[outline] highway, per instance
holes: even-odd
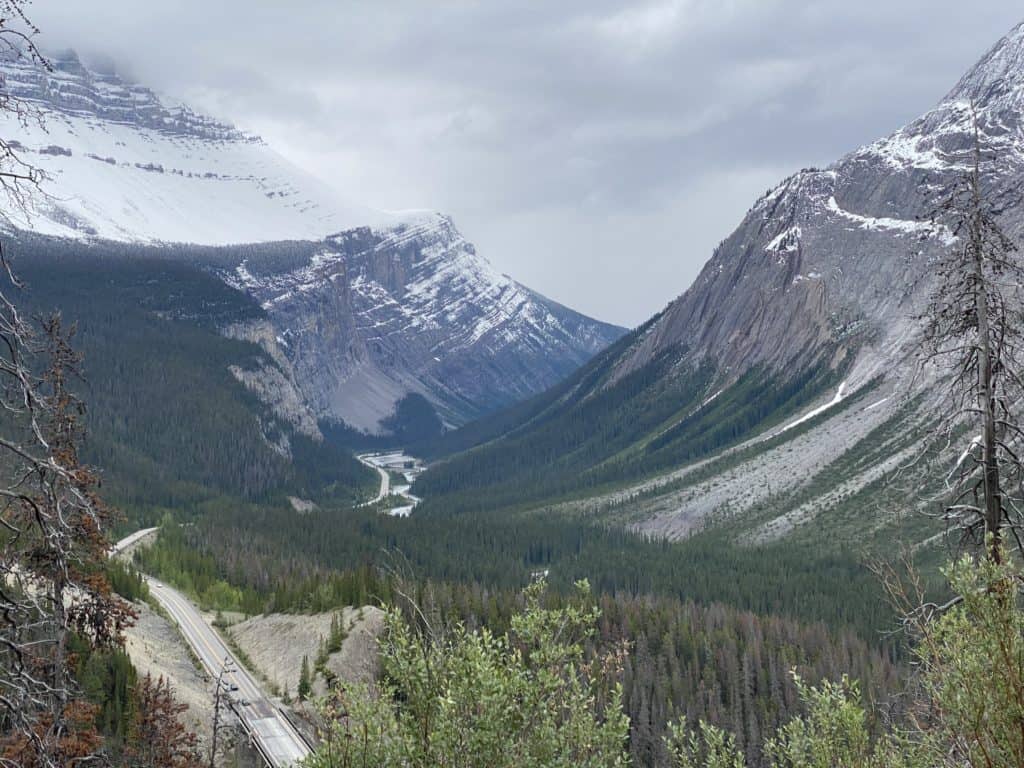
[[[390,492],[390,476],[387,470],[372,461],[372,454],[366,454],[357,456],[358,460],[365,465],[374,469],[379,473],[381,480],[380,490],[376,497],[359,506],[370,506],[377,503],[387,497]]]
[[[393,494],[404,498],[404,503],[387,511],[390,516],[407,517],[418,504],[420,500],[409,493],[410,486],[423,470],[423,463],[399,450],[385,453],[369,453],[356,456],[358,460],[365,465],[376,470],[381,478],[380,490],[376,497],[360,505],[364,507],[373,505]],[[389,470],[403,474],[409,485],[399,486],[392,486]]]
[[[241,664],[217,633],[183,594],[157,579],[145,575],[151,593],[175,623],[211,678],[215,679],[227,663],[230,670],[224,678],[231,690],[228,695],[232,706],[252,740],[272,768],[288,768],[310,754],[310,748],[274,703],[262,690],[253,677]],[[112,547],[115,553],[123,550],[153,529],[148,529],[125,538]]]

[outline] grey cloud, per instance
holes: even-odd
[[[640,322],[682,291],[756,196],[787,172],[823,163],[897,128],[939,100],[964,70],[1021,17],[1018,1],[990,0],[982,8],[956,0],[807,0],[596,0],[327,2],[163,0],[159,3],[92,0],[88,16],[71,0],[50,0],[34,8],[46,42],[110,56],[140,80],[264,135],[287,156],[372,205],[389,208],[430,207],[448,211],[498,267],[544,293],[603,318],[630,324]]]

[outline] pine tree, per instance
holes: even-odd
[[[311,691],[311,678],[309,664],[307,656],[303,656],[297,690],[297,694],[299,701],[305,701],[308,697]]]

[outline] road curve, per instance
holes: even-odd
[[[206,621],[195,606],[182,594],[168,585],[150,576],[144,576],[152,594],[175,623],[211,678],[215,678],[226,664],[231,671],[224,676],[229,686],[238,688],[228,693],[234,709],[245,728],[274,768],[288,768],[310,754],[310,749],[304,740],[226,645],[217,632]],[[112,549],[116,554],[150,531],[141,531],[118,542]]]
[[[387,470],[375,464],[368,459],[372,454],[357,455],[357,459],[366,466],[374,469],[379,473],[381,480],[380,490],[376,497],[360,505],[361,506],[371,506],[386,498],[390,492],[390,476]]]

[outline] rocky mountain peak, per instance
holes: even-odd
[[[53,56],[51,69],[23,58],[0,60],[1,89],[38,105],[43,126],[0,118],[0,132],[47,175],[45,193],[30,216],[11,215],[2,227],[61,237],[162,245],[170,253],[189,253],[188,243],[225,248],[205,251],[225,281],[260,301],[268,318],[251,327],[224,330],[263,346],[279,369],[231,370],[238,378],[301,432],[317,435],[316,418],[375,432],[410,392],[426,398],[448,423],[455,424],[547,389],[622,334],[624,330],[589,319],[533,292],[497,271],[461,234],[450,217],[431,211],[376,211],[348,199],[340,192],[295,168],[265,143],[183,106],[172,106],[147,87],[127,81],[110,68],[88,67],[72,52]]]
[[[684,355],[684,362],[710,358],[733,379],[757,364],[779,373],[825,364],[849,369],[852,384],[860,385],[884,371],[897,369],[916,340],[915,315],[929,284],[927,266],[956,240],[948,230],[927,223],[935,193],[970,166],[973,143],[973,104],[985,152],[997,160],[986,169],[995,189],[1018,189],[1024,176],[1024,22],[1013,29],[978,61],[939,104],[905,127],[836,161],[826,169],[807,169],[791,176],[759,200],[734,232],[724,240],[691,288],[665,311],[618,365],[621,376],[667,354]],[[1007,213],[1008,230],[1015,236],[1024,231],[1019,209]]]
[[[457,424],[483,412],[531,396],[563,378],[621,335],[624,330],[591,320],[532,291],[497,271],[461,234],[450,217],[437,213],[422,213],[415,219],[386,228],[358,227],[328,237],[302,258],[289,261],[246,259],[221,273],[225,281],[257,298],[276,331],[258,340],[279,338],[279,357],[288,360],[306,400],[319,417],[376,433],[402,397],[413,391],[425,397],[448,424]]]
[[[1019,102],[1024,92],[1024,22],[1021,22],[986,53],[975,66],[966,73],[944,100],[944,102],[973,102],[982,107],[1004,100],[1007,96],[1013,96]]]
[[[93,68],[87,67],[73,49],[48,55],[50,69],[45,68],[27,57],[10,54],[0,58],[0,73],[3,90],[11,95],[37,103],[45,110],[69,116],[97,118],[143,129],[150,129],[170,136],[222,141],[259,141],[258,137],[239,131],[231,125],[196,113],[187,107],[166,101],[149,88],[123,78],[113,67]]]

